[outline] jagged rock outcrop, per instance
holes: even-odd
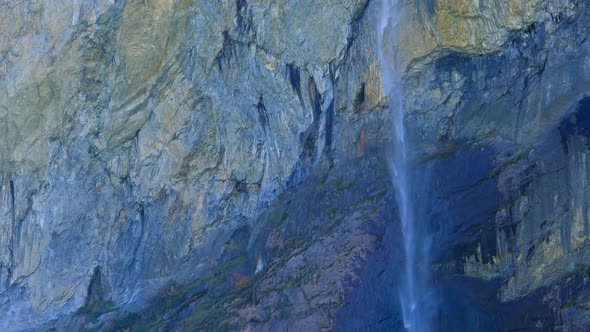
[[[375,53],[375,24],[379,3],[367,0],[289,1],[112,0],[82,1],[0,0],[0,311],[0,328],[117,329],[142,326],[157,329],[280,329],[291,326],[309,330],[358,328],[391,329],[401,328],[395,289],[400,240],[393,196],[385,164],[391,125]],[[549,326],[575,330],[587,326],[588,224],[588,101],[590,5],[574,0],[495,1],[407,0],[398,34],[388,33],[389,52],[404,68],[407,122],[414,157],[421,221],[433,230],[436,279],[445,305],[438,311],[440,326],[502,329]],[[519,300],[534,304],[534,316],[518,317]],[[487,290],[480,293],[455,287],[457,280]],[[491,314],[486,313],[483,297],[493,302]]]
[[[330,120],[333,110],[335,72],[342,62],[354,34],[353,23],[363,11],[367,1],[302,2],[236,1],[26,1],[2,1],[1,81],[2,125],[0,156],[2,210],[0,271],[2,326],[26,327],[74,312],[85,302],[93,272],[99,266],[106,297],[117,305],[139,302],[171,278],[195,277],[209,273],[203,258],[216,259],[227,236],[241,225],[252,221],[288,184],[298,182],[308,166],[330,147]]]

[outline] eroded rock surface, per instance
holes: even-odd
[[[303,329],[401,329],[395,286],[400,240],[386,164],[391,124],[375,54],[375,23],[379,8],[377,0],[297,1],[101,0],[0,0],[0,286],[0,329],[120,329],[143,326],[157,329]],[[590,5],[574,0],[516,0],[512,1],[416,0],[405,2],[399,35],[387,34],[390,55],[403,65],[408,129],[413,150],[422,221],[433,230],[436,282],[444,299],[464,298],[438,313],[457,320],[441,326],[475,328],[475,320],[499,329],[558,327],[573,330],[587,328],[588,224],[589,47]],[[464,277],[487,290],[478,296],[473,289],[460,290],[454,285]],[[493,299],[493,313],[484,317],[485,299]],[[521,320],[522,302],[536,314]],[[463,309],[473,315],[452,316]]]
[[[240,225],[253,219],[290,183],[298,182],[304,169],[331,147],[326,136],[326,110],[333,111],[335,71],[340,65],[353,37],[353,24],[364,10],[365,1],[308,2],[184,1],[3,1],[0,23],[2,28],[1,59],[2,134],[0,138],[2,217],[0,285],[4,326],[29,326],[73,312],[85,302],[94,271],[99,267],[107,298],[118,305],[141,302],[145,292],[173,278],[196,276],[207,273],[203,257],[219,257],[224,240]]]

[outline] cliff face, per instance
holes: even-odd
[[[426,216],[434,230],[433,253],[437,259],[436,269],[443,275],[463,275],[498,283],[496,295],[503,304],[533,298],[543,309],[533,314],[529,322],[521,318],[511,322],[498,323],[499,328],[560,327],[569,330],[588,329],[586,277],[588,273],[588,139],[589,43],[589,6],[579,1],[516,1],[500,5],[482,2],[477,7],[461,1],[441,2],[425,24],[433,28],[436,44],[429,55],[410,61],[406,90],[408,94],[408,125],[416,143],[419,174],[427,174],[428,192],[424,191],[421,198],[430,208]],[[449,14],[455,23],[452,27],[445,27]]]
[[[587,178],[586,161],[587,152],[588,80],[588,6],[580,2],[534,2],[526,2],[534,11],[523,13],[523,30],[507,31],[501,27],[513,27],[512,11],[508,11],[503,25],[491,20],[485,35],[503,36],[502,44],[495,42],[493,47],[470,46],[471,35],[467,35],[465,42],[456,40],[447,48],[441,45],[441,56],[422,67],[408,79],[409,108],[408,124],[422,154],[421,165],[438,178],[432,180],[439,184],[445,204],[437,210],[448,220],[441,226],[440,235],[452,242],[472,242],[475,256],[464,262],[465,273],[480,277],[491,278],[499,274],[507,279],[501,291],[501,300],[513,300],[541,286],[553,283],[562,276],[574,272],[575,266],[583,263],[587,233],[588,211],[585,195]],[[488,8],[484,7],[475,17],[485,21]],[[501,8],[491,16],[504,15]],[[443,209],[458,206],[454,212]]]
[[[9,1],[0,2],[0,181],[0,304],[2,328],[113,329],[142,326],[164,329],[177,328],[277,329],[292,326],[312,330],[356,326],[400,328],[395,288],[400,241],[393,195],[385,164],[391,125],[375,53],[374,31],[379,3],[366,0],[312,1],[201,1],[179,0],[117,1]],[[413,149],[421,219],[433,235],[434,271],[440,276],[443,299],[461,296],[474,317],[482,316],[482,295],[453,287],[462,277],[486,286],[488,299],[499,299],[495,313],[484,318],[500,329],[545,325],[573,328],[587,323],[585,284],[588,258],[588,119],[590,6],[578,0],[513,1],[417,0],[406,3],[398,34],[389,33],[389,50],[404,69],[408,131]],[[508,306],[520,301],[533,302],[538,318],[505,318]],[[459,304],[441,309],[451,315],[464,309]]]
[[[75,311],[87,302],[91,280],[100,280],[103,300],[109,300],[118,305],[140,303],[172,279],[192,280],[210,273],[209,261],[216,262],[233,231],[251,222],[288,185],[298,183],[312,163],[331,150],[336,76],[354,36],[353,24],[364,11],[366,1],[303,2],[245,1],[157,1],[7,1],[1,3],[2,57],[2,134],[0,138],[1,202],[0,285],[3,327],[28,327]]]

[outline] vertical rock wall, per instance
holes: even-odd
[[[348,252],[359,253],[354,260],[341,257],[336,243],[327,247],[331,257],[314,265],[329,292],[317,297],[324,302],[302,301],[299,292],[287,290],[281,296],[301,305],[308,320],[271,316],[274,300],[266,297],[259,309],[268,314],[260,326],[333,327],[339,306],[355,289],[378,292],[382,274],[395,281],[394,271],[384,272],[373,264],[386,264],[384,242],[396,240],[390,190],[374,156],[384,159],[391,126],[375,56],[374,23],[378,2],[365,0],[319,1],[62,0],[7,0],[0,2],[0,296],[0,327],[25,328],[70,315],[81,307],[108,301],[135,312],[173,279],[189,281],[209,276],[214,262],[233,262],[227,252],[232,239],[250,240],[249,250],[258,246],[262,238],[290,234],[307,240],[309,252],[292,255],[297,245],[260,250],[280,256],[259,275],[269,293],[284,282],[314,292],[313,278],[277,279],[284,263],[297,271],[307,266],[284,258],[318,254],[318,246],[336,233]],[[588,51],[589,5],[577,0],[517,1],[409,0],[398,37],[401,47],[391,52],[405,68],[407,119],[421,192],[424,220],[435,231],[436,273],[484,280],[502,300],[505,304],[539,295],[553,317],[541,322],[574,327],[583,322],[585,297],[568,294],[587,273],[588,195]],[[260,216],[272,203],[282,207],[286,187],[321,201],[323,195],[336,195],[313,218],[298,212],[285,220]],[[282,230],[269,235],[260,225],[268,218]],[[519,328],[536,322],[508,321],[497,326]],[[353,221],[359,214],[372,221],[362,228]],[[379,322],[383,318],[366,315],[359,324]],[[340,171],[361,179],[356,186]],[[329,205],[349,205],[336,214]],[[256,267],[239,272],[253,276]],[[358,284],[362,275],[368,284]]]

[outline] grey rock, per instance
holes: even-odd
[[[147,325],[156,330],[222,327],[247,330],[368,328],[399,329],[401,322],[395,299],[400,240],[395,205],[386,170],[391,121],[375,54],[374,24],[379,10],[377,2],[364,0],[314,1],[198,1],[182,0],[74,1],[0,1],[0,249],[0,329],[114,329]],[[422,227],[432,235],[435,276],[443,281],[444,312],[457,321],[440,323],[448,328],[475,327],[466,317],[476,317],[498,329],[545,327],[573,330],[587,328],[588,204],[588,101],[590,5],[578,0],[507,1],[408,0],[398,35],[388,34],[386,43],[404,70],[405,101]],[[521,319],[522,306],[532,309],[537,318]],[[488,315],[480,303],[492,298],[494,312]],[[466,281],[475,286],[459,292],[455,285]]]

